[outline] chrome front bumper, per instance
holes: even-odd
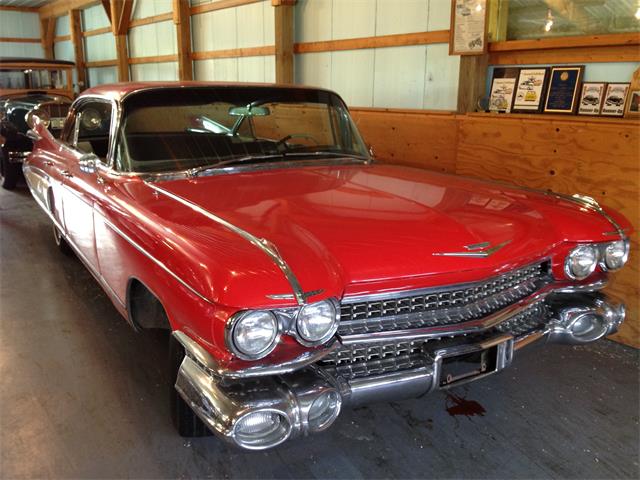
[[[28,157],[31,152],[29,151],[9,151],[8,153],[7,151],[8,162],[12,164],[21,164]]]
[[[203,422],[218,436],[243,448],[252,449],[270,448],[296,436],[305,435],[326,429],[334,422],[344,405],[354,406],[377,402],[419,397],[438,389],[444,389],[482,378],[500,371],[510,365],[515,351],[535,341],[545,339],[552,343],[581,344],[591,342],[615,332],[624,319],[625,311],[623,304],[600,293],[556,293],[543,300],[552,314],[542,328],[516,336],[495,329],[501,325],[493,323],[483,332],[470,335],[464,331],[441,348],[425,351],[423,361],[409,368],[383,374],[346,378],[322,367],[320,362],[308,363],[319,359],[318,354],[310,354],[304,361],[291,363],[278,369],[256,370],[233,375],[213,368],[212,358],[182,332],[174,332],[175,337],[185,346],[187,354],[179,370],[175,388]],[[259,418],[260,411],[278,424],[261,440],[246,434],[244,430],[251,430],[252,414]],[[469,361],[473,358],[477,369],[458,375],[450,371],[452,363]],[[504,315],[502,321],[507,322],[512,316]]]

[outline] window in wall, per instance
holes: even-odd
[[[640,0],[493,0],[498,4],[499,18],[497,25],[502,27],[503,32],[496,32],[494,36],[495,40],[510,40],[533,39],[552,37],[628,33],[640,31]]]

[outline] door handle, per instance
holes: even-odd
[[[69,170],[63,170],[59,173],[61,173],[61,175],[67,178],[72,178],[73,176]]]

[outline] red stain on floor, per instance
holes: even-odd
[[[448,393],[446,403],[446,409],[450,416],[454,416],[463,415],[468,417],[475,416],[483,416],[486,412],[485,408],[476,401],[471,400]]]

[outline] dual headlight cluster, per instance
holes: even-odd
[[[629,252],[629,240],[625,239],[608,243],[600,244],[588,244],[580,245],[571,250],[565,261],[565,272],[568,277],[573,279],[580,280],[586,278],[594,272],[598,264],[605,270],[609,270],[613,271],[622,268],[628,260]]]
[[[247,360],[254,360],[262,358],[271,353],[284,333],[294,336],[302,345],[309,346],[321,345],[330,339],[336,332],[339,320],[339,314],[338,303],[332,299],[328,299],[316,303],[308,304],[296,309],[270,310],[252,310],[240,312],[232,316],[227,326],[227,343],[230,349],[240,358]]]

